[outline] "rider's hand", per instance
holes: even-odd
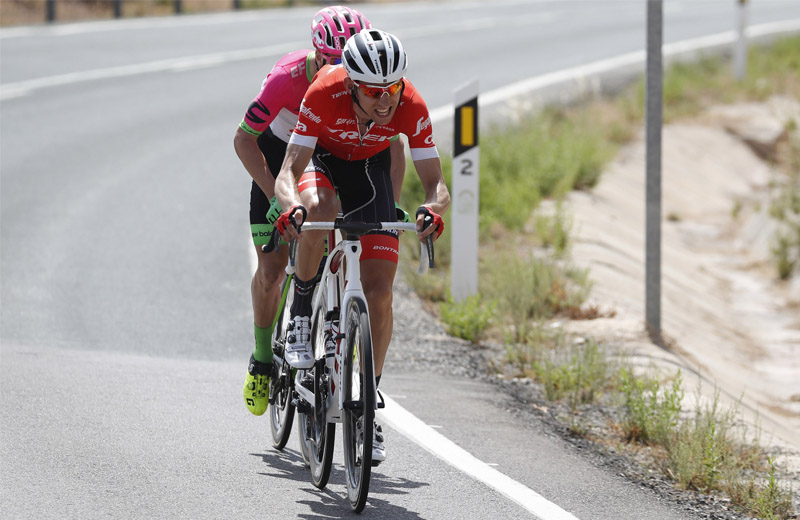
[[[416,210],[417,232],[421,241],[429,235],[432,235],[433,240],[437,240],[444,230],[444,223],[441,216],[433,211],[429,206],[421,206]]]
[[[274,195],[270,200],[270,207],[266,215],[266,221],[268,228],[266,232],[269,236],[266,244],[262,246],[262,251],[268,253],[275,250],[280,236],[275,231],[275,223],[281,215],[281,207]]]
[[[301,205],[294,205],[286,211],[282,213],[275,223],[275,226],[279,233],[286,238],[300,239],[300,227],[307,217],[307,211],[305,207]]]
[[[409,214],[400,206],[398,202],[395,202],[396,214],[396,221],[403,223],[410,223],[411,221]]]
[[[277,200],[277,196],[273,196],[270,200],[270,206],[267,212],[266,217],[266,222],[273,226],[280,216],[282,211],[281,207]]]

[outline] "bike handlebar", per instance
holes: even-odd
[[[401,222],[378,222],[374,223],[348,222],[338,219],[337,220],[325,222],[305,222],[301,225],[301,229],[318,230],[333,230],[338,229],[346,235],[362,235],[372,231],[381,229],[407,231],[412,231],[416,232],[416,223],[412,222],[407,223]],[[425,243],[421,245],[420,263],[418,269],[418,274],[424,274],[428,268],[434,268],[434,249],[432,235],[427,235]]]

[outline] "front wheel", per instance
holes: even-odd
[[[343,424],[343,441],[346,482],[349,502],[354,512],[359,513],[365,508],[368,494],[372,463],[372,450],[376,395],[372,351],[372,340],[366,303],[362,299],[355,298],[349,302],[346,314],[343,365],[343,386],[342,390],[344,397]]]
[[[314,395],[313,412],[306,417],[306,430],[309,431],[310,465],[312,481],[317,488],[322,489],[326,486],[331,472],[335,437],[335,423],[327,421],[327,408],[330,404],[330,376],[326,368],[325,320],[327,309],[327,289],[323,280],[318,287],[320,294],[316,295],[316,304],[313,311],[311,337],[313,351],[315,359],[315,364],[312,374]]]
[[[308,415],[298,411],[297,416],[297,428],[302,459],[305,466],[310,468],[311,462],[311,427],[310,420]]]
[[[289,312],[294,292],[294,286],[291,275],[285,279],[281,286],[281,301],[280,310],[273,329],[272,342],[274,368],[270,384],[269,407],[270,425],[273,446],[279,450],[283,450],[289,439],[296,406],[292,404],[294,382],[293,375],[294,371],[288,364],[283,361],[286,325],[289,319]]]

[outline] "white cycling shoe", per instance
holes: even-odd
[[[383,442],[384,440],[381,425],[375,423],[373,431],[372,464],[376,465],[386,460],[386,449]]]
[[[372,454],[372,466],[376,466],[386,460],[386,449],[383,443],[384,440],[382,432],[382,427],[374,421],[373,433]],[[363,443],[363,417],[356,422],[356,429],[358,437],[357,444],[357,449],[360,453]]]
[[[311,329],[309,316],[294,316],[287,325],[287,337],[285,351],[285,357],[288,364],[295,368],[302,369],[310,369],[314,364],[314,358],[311,346],[310,335]]]

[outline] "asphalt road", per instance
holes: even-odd
[[[252,343],[248,211],[249,179],[232,150],[233,132],[272,64],[285,52],[309,45],[305,36],[313,8],[5,29],[0,31],[0,351],[1,426],[0,507],[5,518],[219,518],[235,516],[337,518],[347,515],[340,464],[336,466],[328,492],[313,489],[293,442],[283,454],[269,448],[266,419],[250,417],[241,402],[241,381]],[[640,49],[646,40],[643,2],[508,1],[361,6],[376,26],[398,34],[408,50],[411,78],[433,109],[451,102],[453,88],[477,76],[485,92],[529,77]],[[579,518],[687,518],[691,516],[593,465],[537,425],[506,411],[503,396],[490,386],[466,379],[400,369],[381,385],[402,406],[468,453]],[[365,517],[388,518],[527,518],[533,515],[507,494],[457,469],[388,425],[390,459],[378,469]],[[665,42],[731,30],[735,25],[735,1],[667,1],[665,8]],[[800,18],[797,1],[764,1],[752,5],[751,23]],[[395,343],[392,356],[404,350]]]

